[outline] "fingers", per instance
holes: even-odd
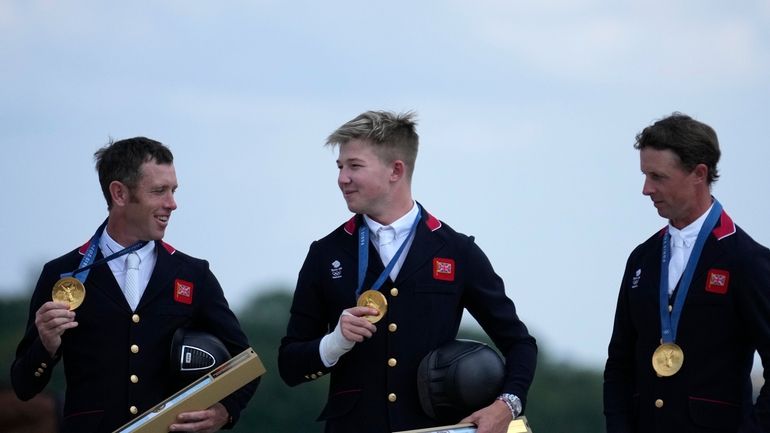
[[[35,324],[42,343],[52,357],[58,349],[61,343],[61,335],[68,329],[74,328],[78,325],[75,319],[75,313],[69,310],[68,304],[59,302],[46,302],[37,311],[35,317]]]
[[[176,419],[176,423],[169,426],[169,431],[199,432],[204,433],[216,432],[227,423],[229,416],[227,411],[221,403],[217,403],[209,409],[199,411],[183,412],[178,415]]]
[[[339,320],[339,325],[344,338],[350,341],[361,342],[370,337],[376,332],[376,327],[362,316],[372,316],[378,314],[377,310],[369,307],[354,307],[344,311]]]

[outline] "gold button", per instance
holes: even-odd
[[[139,352],[139,346],[134,344],[133,346],[132,344],[130,348],[131,352],[135,354]]]
[[[388,401],[391,402],[395,402],[397,399],[397,397],[395,393],[390,393],[388,396]]]
[[[36,377],[40,377],[41,375],[41,373],[39,372],[35,372],[34,375]]]
[[[318,376],[315,374],[311,374],[311,378],[313,379],[317,379]]]
[[[396,332],[397,328],[397,325],[394,323],[390,323],[388,326],[388,330],[391,332]]]
[[[43,372],[44,374],[45,370],[41,368],[39,368],[38,367],[37,372],[42,374]]]
[[[657,399],[655,402],[656,409],[657,408],[662,408],[664,404],[663,400],[661,399]]]
[[[137,314],[133,314],[132,317],[132,321],[135,323],[139,323],[140,319],[140,316]]]
[[[137,375],[131,375],[130,377],[130,381],[133,383],[138,383],[139,379]]]
[[[391,367],[395,367],[397,364],[397,360],[395,358],[392,358],[388,359],[388,365]]]
[[[318,377],[321,377],[324,373],[321,371],[319,371],[316,373]]]
[[[135,415],[136,414],[138,413],[138,408],[135,406],[131,406],[129,409],[130,413]]]
[[[394,287],[390,291],[391,296],[395,297],[398,296],[398,289]]]
[[[668,311],[671,312],[672,312],[673,308],[673,306],[671,305],[668,306]]]
[[[40,364],[42,368],[47,368],[47,364],[46,363],[42,363]]]

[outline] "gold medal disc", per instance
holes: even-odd
[[[52,297],[53,301],[68,303],[70,310],[74,310],[81,305],[85,297],[85,287],[78,279],[71,277],[64,277],[57,281],[54,286],[52,292]]]
[[[681,368],[683,364],[684,356],[682,349],[677,345],[673,343],[662,343],[655,351],[652,357],[652,364],[654,369],[659,376],[667,377],[676,374]]]
[[[363,306],[376,309],[379,313],[375,316],[362,316],[371,323],[376,323],[384,316],[387,311],[387,301],[384,295],[380,292],[376,290],[367,290],[360,295],[357,301],[357,306]]]

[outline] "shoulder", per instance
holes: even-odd
[[[170,244],[162,240],[156,241],[156,250],[159,255],[163,254],[180,263],[183,265],[201,268],[208,268],[209,266],[208,261],[204,259],[194,257],[179,250]]]

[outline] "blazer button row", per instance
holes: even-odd
[[[131,320],[132,318],[133,323],[139,323],[140,321],[140,316],[137,314],[133,314]]]
[[[38,367],[34,374],[35,377],[41,377],[45,372],[46,367],[47,369],[47,364],[43,362],[41,362],[40,367]]]
[[[129,410],[131,414],[135,415],[138,414],[138,408],[135,406],[130,406]]]

